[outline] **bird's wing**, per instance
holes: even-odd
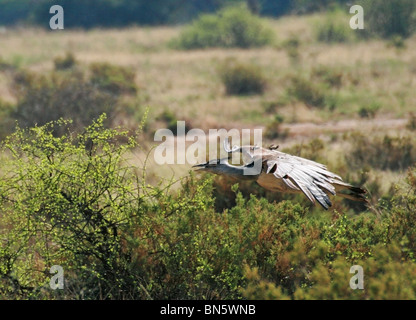
[[[341,182],[343,180],[339,176],[327,170],[326,166],[316,162],[299,157],[294,156],[273,150],[268,150],[262,149],[266,151],[262,155],[266,170],[266,174],[273,174],[276,179],[282,179],[288,188],[295,190],[299,190],[303,192],[311,202],[315,203],[315,200],[319,202],[327,210],[332,204],[326,192],[335,195],[336,192],[333,183]]]

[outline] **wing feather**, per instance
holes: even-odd
[[[351,194],[338,193],[339,195],[356,200],[363,201],[365,192],[363,189],[354,187],[347,183],[343,182],[342,178],[336,174],[329,171],[325,165],[305,158],[290,155],[273,149],[267,149],[250,146],[243,146],[238,151],[250,156],[251,161],[261,158],[263,163],[263,174],[270,175],[275,178],[276,183],[273,183],[274,179],[263,178],[259,183],[267,189],[274,190],[280,190],[284,192],[303,192],[312,203],[318,202],[327,210],[332,204],[328,195],[336,195],[339,190],[347,190],[353,193]]]
[[[291,189],[302,191],[309,200],[313,203],[316,201],[322,205],[327,210],[332,204],[325,190],[332,195],[336,195],[335,187],[331,184],[338,180],[342,183],[342,179],[337,175],[327,170],[325,166],[316,162],[298,157],[285,154],[281,152],[273,151],[263,156],[266,164],[266,174],[273,174],[278,179],[282,179],[286,186]]]

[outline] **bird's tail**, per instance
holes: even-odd
[[[358,187],[353,186],[342,181],[336,181],[334,184],[336,192],[337,195],[344,198],[355,201],[368,202],[367,198],[366,197],[367,192],[365,189]]]

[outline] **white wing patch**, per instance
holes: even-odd
[[[276,148],[267,149],[250,146],[242,146],[235,150],[249,157],[251,163],[257,159],[261,158],[263,163],[263,173],[276,179],[269,179],[261,175],[257,182],[265,188],[273,191],[280,190],[291,190],[294,192],[303,192],[310,201],[314,203],[317,201],[327,210],[332,204],[329,198],[328,194],[336,195],[337,191],[346,189],[352,192],[352,194],[338,193],[341,197],[357,201],[367,201],[364,196],[367,190],[355,187],[343,181],[341,177],[329,171],[325,165],[311,160],[291,155],[275,150]]]
[[[315,203],[316,200],[327,210],[332,204],[325,190],[326,191],[333,195],[336,195],[335,188],[332,184],[338,180],[341,182],[342,180],[339,176],[327,170],[325,166],[313,161],[277,152],[272,156],[272,160],[266,160],[267,168],[266,174],[272,174],[278,179],[282,179],[285,184],[290,188],[296,190],[301,190],[311,202]]]

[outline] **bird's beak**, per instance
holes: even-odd
[[[209,163],[207,162],[205,163],[197,164],[192,166],[192,168],[196,168],[200,170],[206,169],[206,167]]]
[[[221,160],[220,160],[214,159],[216,160],[211,160],[207,162],[191,166],[194,168],[199,168],[199,170],[210,169],[214,168],[215,167],[219,164]]]

